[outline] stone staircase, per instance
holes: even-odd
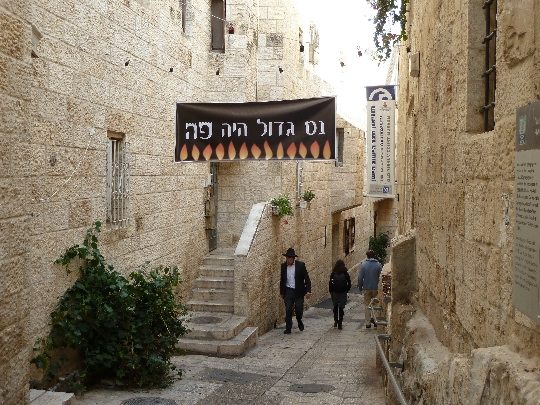
[[[199,277],[195,280],[191,299],[187,303],[190,319],[187,325],[191,330],[184,338],[179,339],[177,347],[191,353],[198,353],[210,355],[239,356],[248,348],[257,343],[258,332],[256,327],[247,327],[247,318],[234,315],[234,249],[217,249],[209,253],[203,260],[203,263],[200,267]]]

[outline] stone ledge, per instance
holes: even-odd
[[[54,392],[42,390],[30,389],[30,405],[70,405],[74,404],[73,397],[74,399],[74,393]]]

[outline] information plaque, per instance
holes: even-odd
[[[540,214],[539,210],[540,192],[540,101],[517,108],[516,121],[515,183],[514,254],[513,303],[515,307],[540,325],[540,255],[539,251],[540,239]]]

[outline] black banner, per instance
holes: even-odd
[[[176,137],[175,162],[193,162],[286,159],[303,160],[326,160],[335,159],[335,97],[323,97],[319,98],[262,102],[238,103],[176,103]]]

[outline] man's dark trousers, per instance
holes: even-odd
[[[296,318],[299,324],[301,323],[303,313],[304,295],[297,298],[295,296],[295,289],[286,287],[288,288],[285,289],[284,300],[286,311],[286,330],[292,330],[292,319],[293,305],[295,306]]]

